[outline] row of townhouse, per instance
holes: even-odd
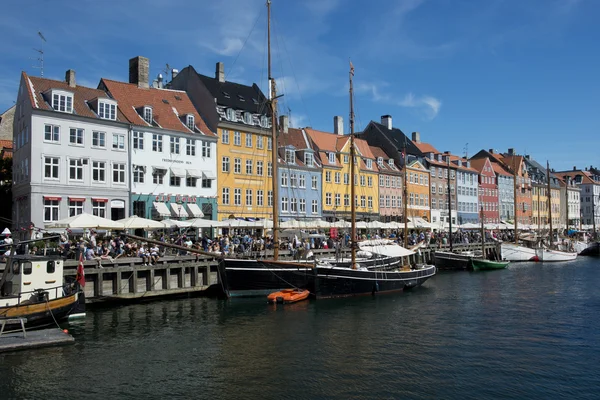
[[[151,86],[148,79],[149,61],[141,56],[129,61],[129,83],[101,79],[97,89],[77,85],[75,71],[68,70],[63,81],[30,76],[23,71],[19,87],[13,124],[13,229],[23,237],[30,236],[33,227],[42,227],[55,221],[85,212],[115,220],[134,214],[144,217],[216,217],[216,134],[208,128],[184,91],[165,90],[159,82]]]
[[[117,220],[134,214],[145,218],[271,218],[275,202],[281,219],[302,218],[349,219],[351,202],[355,201],[358,219],[390,221],[403,220],[405,195],[409,218],[426,220],[441,228],[453,224],[506,221],[530,225],[548,225],[550,203],[554,224],[600,223],[600,181],[597,170],[550,172],[551,187],[548,193],[546,170],[529,156],[516,155],[511,148],[505,153],[482,150],[469,159],[437,150],[433,145],[421,141],[420,134],[414,131],[410,139],[392,123],[391,115],[383,115],[380,122],[372,121],[355,137],[355,160],[350,160],[350,136],[344,132],[343,117],[334,117],[333,132],[290,127],[286,116],[279,117],[276,148],[277,176],[273,176],[272,112],[267,98],[256,84],[248,85],[226,81],[223,63],[217,63],[214,76],[201,75],[191,66],[172,71],[168,84],[160,75],[150,83],[148,58],[136,57],[129,60],[129,82],[101,78],[97,88],[79,87],[73,70],[67,71],[64,82],[22,74],[13,121],[14,162],[13,225],[20,233],[84,211]],[[273,183],[278,186],[279,197],[274,200]],[[352,164],[356,167],[354,182],[350,182]]]

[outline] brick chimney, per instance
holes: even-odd
[[[225,82],[225,75],[224,66],[223,62],[217,62],[216,65],[215,78],[219,80],[218,81],[222,83]]]
[[[66,71],[65,78],[66,83],[71,87],[74,88],[76,87],[76,74],[74,70],[70,69]]]
[[[338,135],[344,135],[344,128],[343,117],[341,116],[334,116],[334,133]]]
[[[381,116],[381,124],[385,126],[390,130],[391,130],[393,125],[392,122],[392,116],[390,115],[385,115]]]
[[[508,154],[512,156],[513,154],[514,156],[514,148],[509,148],[508,150]]]
[[[487,151],[491,154],[494,154],[494,149],[490,149]]]
[[[576,171],[577,170],[576,166],[573,166],[573,171]]]
[[[286,115],[281,115],[279,118],[279,122],[281,131],[284,133],[288,133],[289,129],[289,117]]]
[[[412,141],[416,143],[420,143],[420,133],[418,132],[412,132]]]
[[[129,83],[137,84],[139,88],[149,88],[149,59],[145,57],[138,56],[129,60]]]

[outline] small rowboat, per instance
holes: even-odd
[[[509,261],[492,261],[480,259],[472,259],[471,262],[472,269],[475,271],[486,270],[504,269],[508,267]]]
[[[280,291],[272,293],[267,296],[268,302],[273,304],[276,303],[284,304],[293,303],[307,299],[310,293],[309,290],[297,289],[285,289]]]

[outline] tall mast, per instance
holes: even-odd
[[[404,247],[408,249],[408,226],[407,228],[408,220],[408,180],[407,178],[408,174],[407,169],[408,165],[407,162],[406,141],[406,137],[405,137],[403,153],[404,157],[404,183],[403,187],[404,197]]]
[[[453,250],[452,235],[452,219],[451,214],[452,208],[451,204],[452,200],[451,194],[450,173],[450,155],[447,155],[447,163],[448,173],[447,186],[448,196],[447,194],[448,201],[449,223],[449,238],[450,252],[454,251]]]
[[[513,201],[514,215],[514,235],[515,245],[518,245],[518,225],[517,210],[518,210],[517,203],[518,205],[517,198],[517,176],[516,161],[516,157],[517,156],[513,155],[513,181],[514,197]]]
[[[564,175],[565,183],[566,205],[565,212],[566,210],[566,233],[568,237],[569,225],[569,191],[568,193],[569,187],[569,177]]]
[[[480,205],[480,209],[481,229],[481,248],[482,254],[484,259],[486,259],[485,252],[485,237],[484,220],[483,218],[484,214],[483,210],[484,210],[482,205]]]
[[[549,228],[550,244],[551,248],[553,244],[553,236],[552,215],[552,209],[551,196],[550,175],[549,163],[547,160],[547,179],[548,201],[548,210]]]
[[[273,225],[273,244],[274,252],[273,256],[276,261],[279,255],[279,203],[278,186],[277,182],[278,178],[278,155],[277,128],[277,104],[276,85],[275,81],[272,77],[271,64],[271,26],[270,22],[271,18],[271,0],[267,0],[268,20],[268,78],[270,87],[269,98],[269,102],[271,106],[272,115],[271,120],[272,124],[271,131],[272,147],[271,145],[272,157],[272,183],[273,201],[272,205]]]
[[[350,124],[350,172],[351,194],[351,264],[353,269],[356,269],[356,213],[355,186],[354,184],[355,180],[355,155],[354,132],[354,121],[353,98],[353,85],[354,67],[350,61],[349,82],[350,112],[349,116]]]
[[[594,201],[595,195],[595,183],[592,183],[592,194],[591,198],[592,202],[592,213],[593,233],[593,237],[595,240],[597,236],[596,233],[595,213],[595,199]]]

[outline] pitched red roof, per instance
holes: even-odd
[[[140,126],[150,126],[137,111],[140,107],[151,106],[154,121],[158,127],[180,132],[191,133],[182,117],[187,114],[193,114],[195,126],[202,135],[209,136],[217,136],[208,127],[196,110],[186,92],[168,89],[140,88],[135,84],[120,82],[102,78],[101,85],[105,87],[113,98],[117,100],[119,109],[130,123]]]
[[[436,154],[440,152],[435,148],[435,147],[428,143],[420,142],[414,142],[413,140],[414,145],[424,154],[428,153],[432,153]]]
[[[92,110],[88,104],[89,101],[99,98],[110,98],[108,94],[102,90],[80,86],[71,87],[67,82],[48,79],[47,78],[28,76],[24,71],[22,75],[25,80],[26,85],[30,98],[32,108],[37,109],[53,110],[50,103],[51,99],[44,95],[49,89],[57,89],[73,93],[73,114],[93,118],[99,119],[96,113]],[[122,113],[117,112],[117,121],[125,122],[126,120]]]

